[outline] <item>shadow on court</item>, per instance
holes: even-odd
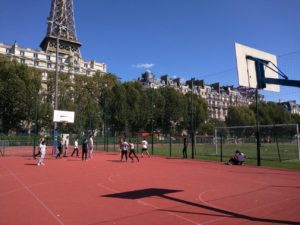
[[[160,197],[169,200],[196,207],[212,211],[213,212],[224,214],[226,218],[227,217],[242,219],[252,221],[269,223],[284,224],[290,224],[299,225],[300,221],[296,222],[297,221],[278,220],[262,218],[255,217],[242,214],[209,206],[197,203],[192,202],[177,198],[168,196],[166,194],[174,193],[178,192],[182,192],[182,190],[163,189],[157,188],[149,188],[147,189],[136,190],[132,191],[119,193],[104,195],[100,197],[104,197],[116,198],[127,199],[139,199],[149,197]],[[188,212],[182,211],[175,211],[178,212],[182,213],[186,213]],[[160,210],[162,211],[166,211],[173,212],[172,210]],[[223,215],[219,215],[217,216],[221,216]]]

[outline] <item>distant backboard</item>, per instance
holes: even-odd
[[[66,111],[54,110],[53,122],[71,123],[74,123],[74,120],[75,112],[71,111]]]
[[[275,55],[242,45],[238,43],[235,43],[236,54],[237,66],[239,85],[251,88],[257,88],[257,76],[256,72],[255,63],[253,60],[248,59],[249,57],[253,57],[269,62],[267,65],[268,67],[264,66],[265,74],[265,78],[278,78],[277,68],[274,66],[277,66],[277,58]],[[279,85],[267,84],[265,90],[277,92],[281,91]],[[272,68],[273,70],[269,69]]]

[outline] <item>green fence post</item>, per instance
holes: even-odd
[[[116,136],[114,132],[114,145],[113,143],[114,148],[113,146],[114,151],[116,151],[115,146],[116,140]]]
[[[223,141],[223,136],[221,133],[220,140],[220,161],[223,162],[223,143],[222,145]]]
[[[35,158],[36,150],[36,141],[38,133],[38,90],[36,91],[35,102],[35,131],[33,147],[33,158]]]
[[[172,142],[171,135],[170,133],[169,144],[169,154],[171,158],[172,155]]]

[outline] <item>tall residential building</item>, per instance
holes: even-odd
[[[282,105],[286,110],[292,114],[296,114],[300,115],[300,105],[296,103],[296,101],[294,100],[292,101],[279,102],[278,104]]]
[[[245,106],[250,104],[255,101],[255,92],[251,89],[241,88],[243,87],[235,88],[232,86],[220,86],[219,82],[207,86],[203,80],[189,80],[184,83],[180,83],[180,78],[173,79],[169,79],[167,75],[160,76],[160,79],[156,79],[154,74],[150,71],[146,71],[138,79],[145,88],[153,88],[155,89],[168,86],[168,87],[172,87],[177,90],[184,94],[191,92],[200,96],[207,102],[208,106],[208,110],[209,118],[217,119],[224,121],[228,113],[228,106]],[[260,96],[261,100],[264,96]]]
[[[48,18],[48,25],[46,35],[40,45],[41,49],[35,49],[20,47],[16,42],[12,44],[6,44],[0,43],[0,54],[7,56],[10,60],[14,59],[31,67],[39,68],[43,71],[43,79],[47,80],[47,71],[56,71],[56,50],[58,54],[58,67],[59,71],[72,74],[88,75],[92,75],[97,72],[101,72],[105,73],[107,70],[105,63],[97,62],[93,60],[89,61],[83,59],[80,52],[81,43],[77,40],[75,26],[73,6],[73,0],[52,0],[51,5],[50,15]]]

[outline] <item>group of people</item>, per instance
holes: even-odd
[[[129,143],[124,139],[120,139],[120,144],[121,160],[122,162],[124,157],[127,162],[128,156],[132,161],[133,163],[134,159],[135,158],[139,163],[139,158],[136,153],[135,150],[135,146],[134,142],[130,140]],[[88,157],[93,158],[94,143],[93,139],[93,135],[88,136],[90,137],[84,139],[82,143],[82,161],[87,160]],[[68,143],[68,136],[63,140],[60,138],[58,141],[58,147],[57,145],[58,152],[55,157],[60,158],[62,153],[64,157],[67,157]],[[36,153],[34,157],[39,156],[37,164],[38,166],[42,165],[46,165],[44,164],[44,160],[46,153],[46,144],[44,139],[41,139],[39,146],[39,150],[37,154]],[[148,143],[145,137],[141,143],[142,150],[141,157],[143,157],[145,153],[146,154],[150,157],[150,155],[148,151]],[[71,155],[72,158],[74,154],[76,154],[76,157],[79,157],[79,147],[78,138],[76,138],[74,142],[74,149]],[[64,150],[64,154],[63,154],[63,150]],[[128,155],[128,151],[129,149],[129,153]]]
[[[88,157],[93,159],[93,152],[94,148],[93,135],[90,135],[89,138],[85,138],[83,141],[82,146],[82,160],[87,160]],[[60,158],[62,154],[65,157],[67,157],[67,153],[69,142],[68,135],[65,139],[59,138],[57,144],[58,142],[57,149],[58,151],[55,157],[56,158]],[[38,166],[45,165],[44,163],[44,159],[46,154],[46,143],[44,139],[45,138],[41,138],[39,146],[38,151],[35,155],[34,153],[34,158],[39,157],[38,160],[37,164]],[[74,154],[76,154],[76,157],[79,157],[79,147],[78,138],[76,138],[74,142],[74,149],[71,155],[73,157]],[[63,153],[63,149],[64,151],[64,155]]]
[[[125,157],[126,162],[129,157],[133,163],[134,157],[139,163],[139,158],[135,151],[135,143],[130,139],[128,143],[125,139],[120,139],[119,145],[120,147],[121,163]],[[88,157],[92,159],[93,155],[94,146],[93,135],[88,136],[90,137],[84,139],[82,143],[82,161],[87,160]],[[246,155],[238,150],[236,150],[234,155],[229,160],[226,164],[231,165],[243,165],[246,160]],[[44,139],[41,139],[39,146],[39,152],[33,157],[39,156],[37,166],[44,165],[44,160],[46,153],[46,144]],[[64,148],[64,157],[67,157],[68,141],[68,135],[64,141],[60,139],[58,142],[58,152],[55,158],[60,158],[63,152],[63,146]],[[145,137],[141,143],[142,150],[141,155],[142,159],[146,153],[150,157],[148,150],[148,143]],[[79,157],[79,147],[78,138],[76,138],[74,144],[74,149],[71,155],[73,157],[74,154],[76,154],[76,157]],[[183,142],[183,158],[187,158],[187,139],[188,138],[184,137]],[[129,149],[129,154],[127,153]]]
[[[121,160],[122,162],[124,157],[127,162],[128,157],[130,158],[132,162],[134,162],[134,158],[131,156],[133,155],[139,163],[139,159],[137,155],[136,154],[135,149],[135,145],[133,141],[131,140],[129,140],[129,144],[125,139],[120,139],[119,146],[120,144]],[[145,153],[146,154],[150,157],[150,155],[148,151],[148,143],[145,137],[141,143],[142,150],[141,155],[142,159]],[[129,150],[129,156],[128,153],[128,148]]]
[[[56,158],[60,158],[63,153],[63,157],[67,157],[67,153],[69,142],[69,136],[64,137],[66,138],[61,138],[59,137],[57,142],[57,146],[58,152],[56,156]]]

